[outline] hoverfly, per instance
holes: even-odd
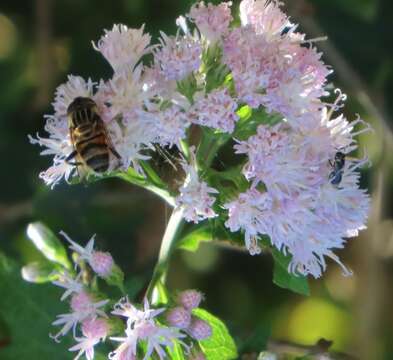
[[[97,104],[91,98],[85,97],[76,97],[68,107],[67,112],[68,122],[70,133],[71,142],[74,149],[67,157],[65,161],[77,167],[79,174],[79,167],[82,167],[85,171],[89,169],[99,174],[108,170],[110,161],[110,153],[120,160],[120,156],[113,146],[104,123],[98,112]],[[69,162],[74,158],[75,162]]]
[[[330,173],[329,175],[329,179],[331,184],[337,186],[340,184],[344,172],[345,160],[346,156],[343,152],[339,151],[335,153],[334,161],[329,160],[329,163],[333,169]]]

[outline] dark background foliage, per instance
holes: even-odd
[[[100,247],[111,252],[125,272],[134,291],[143,288],[151,274],[169,211],[161,201],[153,195],[117,180],[108,180],[87,186],[62,184],[51,190],[40,181],[37,173],[49,165],[51,159],[39,156],[39,148],[29,145],[27,134],[43,133],[44,114],[51,113],[51,104],[55,87],[66,80],[67,73],[97,79],[110,77],[111,69],[90,44],[91,40],[97,41],[105,29],[111,28],[113,23],[124,23],[131,27],[138,27],[145,22],[147,30],[156,38],[159,30],[175,33],[175,18],[189,9],[191,1],[159,0],[56,0],[13,1],[2,0],[0,9],[0,190],[0,359],[71,359],[71,355],[60,350],[68,344],[56,345],[46,337],[51,330],[50,323],[59,312],[64,310],[59,303],[60,290],[49,287],[23,283],[19,273],[20,265],[41,258],[25,236],[26,225],[31,221],[42,220],[56,232],[62,229],[83,244],[95,232]],[[245,253],[209,244],[202,245],[197,253],[177,252],[173,260],[168,283],[174,289],[197,288],[206,294],[205,307],[226,321],[241,350],[246,352],[265,349],[267,337],[308,345],[315,344],[321,338],[333,340],[333,348],[366,359],[393,359],[393,309],[391,280],[393,275],[393,211],[390,200],[392,185],[392,152],[393,70],[393,3],[389,0],[287,0],[287,10],[304,31],[312,38],[328,34],[329,40],[317,45],[326,52],[324,59],[336,69],[330,80],[350,96],[346,112],[352,119],[357,112],[375,127],[375,133],[362,138],[361,147],[365,146],[375,166],[364,175],[363,183],[372,191],[373,206],[368,230],[338,254],[356,273],[352,278],[343,278],[337,264],[330,263],[323,280],[311,281],[312,296],[305,298],[272,285],[272,262],[269,255],[250,257]],[[270,347],[278,344],[269,342]]]

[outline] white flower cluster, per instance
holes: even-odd
[[[231,2],[214,5],[201,2],[194,5],[187,16],[177,18],[179,29],[175,37],[162,33],[158,45],[152,45],[150,35],[144,32],[144,27],[131,29],[124,25],[116,25],[103,36],[94,47],[107,59],[114,71],[112,78],[94,83],[73,75],[56,90],[53,115],[48,116],[45,128],[50,137],[29,138],[44,147],[42,154],[53,156],[53,165],[40,176],[52,187],[63,178],[70,181],[76,167],[65,160],[74,149],[70,136],[66,109],[79,96],[92,98],[96,103],[114,148],[121,159],[112,159],[111,169],[133,167],[143,175],[140,162],[149,160],[149,151],[154,151],[154,145],[176,147],[183,152],[182,166],[186,173],[185,181],[179,188],[175,203],[184,209],[185,220],[196,222],[222,215],[217,209],[229,210],[226,225],[231,231],[244,231],[245,243],[251,254],[260,254],[259,237],[269,235],[272,245],[292,256],[289,271],[318,278],[326,267],[325,256],[340,262],[333,251],[344,246],[346,238],[355,236],[365,226],[369,203],[367,193],[359,188],[359,176],[356,170],[368,160],[351,160],[345,156],[357,148],[356,135],[370,128],[359,119],[351,123],[342,115],[334,115],[342,106],[344,96],[340,93],[335,104],[329,104],[322,98],[330,94],[326,91],[327,76],[333,71],[321,61],[321,55],[282,11],[278,0],[242,0],[240,6],[241,26],[232,26]],[[186,152],[193,128],[206,128],[218,136],[234,136],[234,152],[247,158],[242,171],[250,187],[231,201],[221,205],[216,197],[220,190],[210,186],[204,178],[206,164],[197,164],[198,146],[195,154]],[[254,121],[265,124],[262,113],[271,113],[282,120],[277,126],[261,125],[247,140],[237,141],[235,134],[240,122],[238,109],[248,106]],[[148,53],[152,56],[152,64],[145,64],[142,57]],[[354,131],[356,125],[364,126],[362,130]]]

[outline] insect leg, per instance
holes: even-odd
[[[109,148],[113,155],[119,160],[121,159],[121,157],[119,153],[111,146]]]

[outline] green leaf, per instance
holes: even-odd
[[[33,283],[37,283],[37,284],[49,282],[56,280],[58,276],[57,270],[61,270],[52,263],[48,262],[42,262],[36,261],[38,262],[33,262],[28,264],[22,268],[21,273],[24,280]]]
[[[60,301],[61,290],[51,285],[36,285],[25,282],[20,275],[20,269],[15,263],[0,253],[0,316],[4,321],[9,332],[8,336],[11,341],[4,347],[0,347],[0,360],[7,360],[23,359],[58,360],[67,360],[71,358],[68,349],[71,345],[70,338],[65,336],[59,344],[48,337],[49,333],[55,333],[58,329],[51,326],[57,314],[66,313],[67,309],[66,303]]]
[[[274,267],[273,282],[277,285],[281,287],[303,295],[310,295],[309,285],[308,284],[307,277],[300,275],[296,275],[288,273],[288,265],[291,260],[290,256],[286,256],[276,249],[272,247],[272,252],[274,260]]]
[[[193,310],[193,314],[197,317],[204,320],[208,322],[212,328],[212,335],[207,339],[198,342],[207,359],[208,360],[227,360],[236,359],[238,356],[236,347],[235,343],[233,339],[229,333],[227,328],[225,324],[218,318],[214,316],[205,310],[199,308]]]
[[[240,140],[246,140],[251,136],[256,134],[258,125],[272,125],[276,124],[282,120],[282,118],[279,114],[273,113],[268,114],[262,109],[256,109],[252,110],[249,106],[245,105],[240,108],[237,113],[240,118],[237,122],[235,130],[233,134],[233,138]]]
[[[212,240],[213,240],[212,235],[211,229],[207,226],[200,226],[187,234],[183,238],[179,240],[177,247],[181,249],[193,252],[197,251],[201,242],[208,242]]]
[[[49,228],[39,221],[34,223],[30,223],[27,228],[27,235],[39,251],[49,260],[57,263],[69,269],[71,268],[71,264],[68,258],[67,253],[65,248],[61,242]]]

